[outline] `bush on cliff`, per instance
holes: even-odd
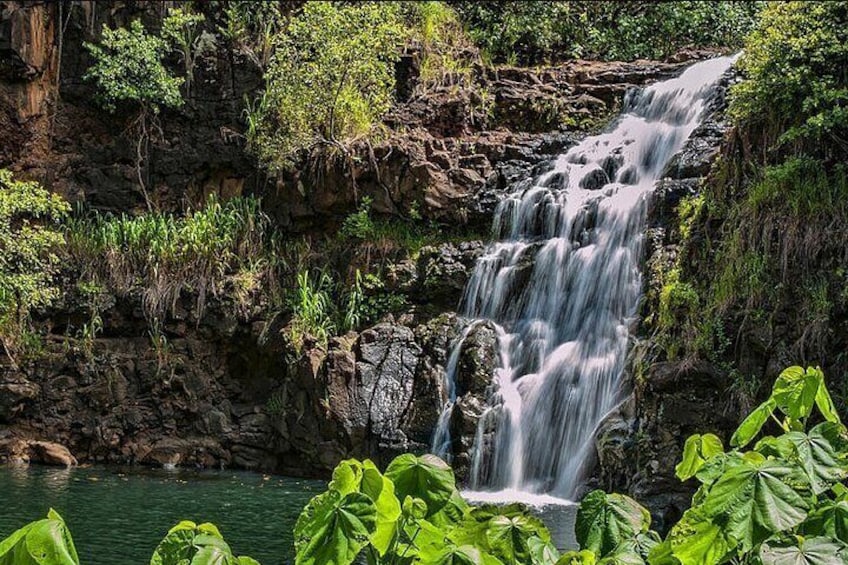
[[[39,342],[30,330],[30,315],[33,310],[47,306],[59,296],[59,290],[54,280],[60,264],[57,252],[65,244],[64,238],[57,225],[69,212],[69,206],[59,195],[51,194],[35,182],[17,181],[8,170],[0,169],[0,329],[0,340],[8,357],[13,360]]]
[[[343,148],[342,142],[371,133],[379,118],[391,105],[394,85],[393,63],[397,60],[403,36],[401,16],[397,5],[368,2],[352,5],[318,1],[307,3],[301,12],[292,19],[287,29],[275,38],[274,49],[265,78],[266,90],[251,122],[250,140],[261,160],[273,170],[278,170],[292,165],[299,151],[321,144]]]
[[[739,66],[747,79],[733,89],[731,113],[740,127],[763,130],[766,154],[778,148],[797,155],[802,153],[827,160],[840,159],[848,153],[848,13],[848,4],[841,2],[818,2],[794,1],[770,3],[763,13],[758,25],[748,38]]]

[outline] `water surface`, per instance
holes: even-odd
[[[93,468],[61,469],[37,466],[25,467],[0,467],[0,541],[29,521],[43,518],[51,506],[62,515],[70,527],[82,565],[146,565],[155,547],[171,526],[184,519],[213,522],[217,525],[235,553],[250,555],[265,565],[280,565],[293,561],[293,528],[300,511],[312,496],[327,488],[324,482],[232,471],[205,471]]]

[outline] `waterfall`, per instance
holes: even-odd
[[[620,400],[629,335],[641,293],[641,256],[648,198],[670,158],[680,150],[701,119],[710,91],[735,58],[721,57],[695,64],[677,77],[626,95],[622,113],[603,134],[589,137],[557,159],[552,171],[524,182],[498,205],[493,223],[496,240],[478,261],[464,293],[460,311],[471,325],[487,319],[497,327],[501,361],[491,383],[487,409],[479,421],[471,469],[472,487],[574,498],[583,479],[586,463],[591,458],[594,432],[601,420]],[[446,377],[450,398],[434,435],[433,452],[446,456],[450,447],[449,420],[456,400],[455,381],[459,353],[469,328],[455,341]]]

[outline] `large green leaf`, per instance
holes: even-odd
[[[587,550],[581,550],[579,551],[571,551],[564,553],[556,563],[556,565],[595,565],[597,558],[594,552]]]
[[[678,478],[682,480],[686,480],[694,476],[706,462],[714,456],[725,452],[721,440],[713,434],[696,434],[689,437],[685,443],[682,461],[676,466],[675,471]]]
[[[618,548],[599,561],[597,565],[645,565],[645,561],[642,556],[638,553],[629,549],[628,547],[623,546]]]
[[[546,541],[536,536],[532,536],[527,543],[530,551],[531,561],[532,565],[548,565],[557,562],[560,556],[557,550],[550,541]]]
[[[15,532],[0,543],[0,565],[79,565],[79,559],[70,533],[62,517],[50,508],[47,518],[30,523]]]
[[[362,493],[368,496],[374,503],[376,511],[376,528],[371,537],[371,543],[381,556],[385,555],[396,535],[397,521],[401,514],[401,506],[396,496],[393,482],[381,474],[373,462],[367,460],[363,463],[360,489]]]
[[[739,426],[731,438],[730,444],[735,447],[743,447],[749,443],[760,431],[765,423],[772,414],[776,406],[775,399],[771,398],[759,406],[747,416]]]
[[[581,503],[577,514],[575,530],[577,540],[582,548],[592,551],[602,557],[613,551],[621,542],[636,538],[638,534],[648,532],[650,525],[650,515],[648,511],[631,498],[620,494],[607,494],[598,489],[587,494]]]
[[[408,495],[422,499],[427,505],[428,511],[427,516],[431,516],[443,508],[450,500],[455,490],[455,481],[452,469],[445,462],[433,455],[416,456],[411,454],[405,454],[394,459],[387,469],[385,475],[394,483],[396,496],[402,500]]]
[[[470,509],[468,503],[464,500],[459,492],[455,490],[447,503],[436,513],[428,517],[428,521],[438,526],[452,526],[462,521],[466,514]]]
[[[694,564],[712,565],[721,562],[730,552],[735,544],[728,539],[724,529],[713,522],[698,509],[693,508],[686,511],[681,519],[670,531],[666,541],[653,549],[649,556],[649,564],[654,565],[673,565],[679,562],[685,565]]]
[[[798,469],[778,460],[766,460],[757,454],[746,454],[741,464],[731,467],[713,484],[699,508],[698,516],[714,524],[722,525],[722,534],[740,546],[746,552],[773,534],[787,530],[803,522],[806,517],[809,506],[805,496],[803,484],[799,484]],[[705,533],[713,534],[705,525]]]
[[[493,556],[475,547],[474,546],[448,546],[434,552],[422,552],[420,558],[420,563],[427,565],[503,565],[502,562]]]
[[[763,544],[760,550],[760,557],[763,563],[769,565],[837,565],[844,564],[848,558],[848,548],[841,542],[822,537],[805,539],[796,539],[791,542],[768,541]]]
[[[544,525],[538,519],[528,516],[520,515],[518,516],[496,516],[489,521],[486,533],[486,541],[491,553],[506,563],[512,565],[531,563],[531,551],[528,541],[534,537],[541,539],[549,538],[548,532]]]
[[[151,565],[239,565],[244,564],[251,565],[258,562],[248,557],[238,557],[234,556],[229,546],[224,540],[219,530],[214,524],[208,523],[197,524],[191,521],[182,521],[172,527],[157,547],[150,561]]]
[[[819,494],[830,489],[833,484],[848,477],[848,444],[846,440],[844,427],[840,424],[825,422],[816,426],[807,434],[800,432],[791,432],[781,436],[794,445],[800,463],[808,477],[815,493]]]
[[[341,496],[338,491],[330,490],[313,498],[301,514],[295,527],[296,565],[350,565],[365,546],[369,543],[369,539],[376,529],[377,512],[374,502],[365,494],[354,492]]]
[[[818,409],[826,420],[833,423],[842,423],[836,410],[832,399],[825,385],[823,384],[819,388],[815,400]]]
[[[335,468],[333,472],[332,479],[328,487],[329,490],[336,490],[343,496],[352,492],[359,492],[364,470],[364,464],[355,459],[348,459],[340,462]]]
[[[823,376],[820,370],[812,368],[805,370],[797,365],[786,369],[780,374],[773,387],[772,396],[778,408],[785,414],[796,421],[807,418],[811,414],[820,387],[824,385]]]

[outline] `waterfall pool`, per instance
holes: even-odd
[[[97,466],[66,469],[33,465],[29,467],[0,466],[0,541],[29,521],[43,518],[51,507],[57,510],[69,524],[82,565],[147,564],[154,549],[167,530],[181,519],[216,523],[236,554],[247,554],[266,565],[281,565],[293,562],[293,529],[300,511],[310,498],[325,489],[326,482],[238,471],[203,471],[102,467]],[[576,505],[548,497],[529,498],[512,498],[529,504],[550,529],[555,544],[561,549],[573,548]],[[507,493],[467,493],[471,502],[502,502],[510,498]]]
[[[324,490],[326,482],[235,471],[193,471],[138,468],[87,467],[63,469],[33,465],[29,467],[0,466],[0,541],[29,521],[43,518],[51,506],[68,522],[82,565],[146,565],[157,544],[172,526],[181,520],[208,521],[216,524],[236,554],[247,554],[266,565],[278,565],[293,562],[293,529],[300,511],[312,496]]]

